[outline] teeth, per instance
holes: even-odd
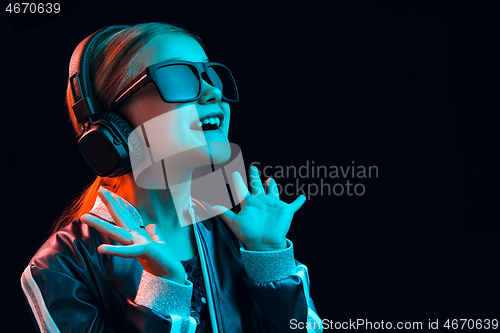
[[[212,124],[218,126],[216,127],[220,127],[220,119],[216,117],[211,117],[213,118],[209,118],[202,120],[204,121],[200,121],[197,125],[198,128],[202,127],[205,124]]]
[[[217,124],[215,125],[220,126],[220,122],[219,118],[210,118],[203,120],[203,124]]]

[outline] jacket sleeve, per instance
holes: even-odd
[[[310,333],[315,332],[323,332],[322,323],[316,311],[313,301],[309,295],[310,287],[307,267],[294,259],[292,242],[287,239],[287,249],[279,251],[266,251],[262,252],[250,251],[240,248],[242,258],[246,273],[243,279],[251,295],[254,309],[253,320],[255,332],[291,332],[302,331]]]
[[[22,274],[21,285],[40,332],[98,332],[102,333],[121,332],[148,332],[193,333],[196,328],[196,322],[189,314],[193,287],[191,282],[186,279],[184,285],[152,275],[144,271],[135,273],[140,279],[137,292],[120,298],[118,291],[109,294],[109,288],[115,288],[112,276],[107,276],[105,272],[99,272],[95,258],[97,246],[74,238],[74,232],[69,238],[67,230],[45,243]]]
[[[190,316],[190,308],[193,291],[193,284],[188,280],[186,276],[184,285],[158,277],[147,272],[143,271],[141,280],[135,300],[135,303],[152,310],[164,318],[170,319],[170,331],[165,331],[173,333],[178,332],[194,333],[197,325],[195,319]],[[152,332],[154,326],[150,328],[145,328],[140,332]]]
[[[126,305],[126,318],[124,322],[124,327],[113,330],[106,319],[105,312],[94,299],[91,292],[83,283],[64,273],[48,269],[41,269],[35,266],[28,266],[23,273],[21,279],[22,288],[32,311],[40,332],[92,332],[106,333],[127,331],[134,332],[190,332],[195,332],[196,324],[193,318],[186,315],[182,309],[178,309],[183,300],[178,298],[176,304],[164,302],[173,296],[165,297],[165,290],[176,294],[180,292],[171,289],[180,288],[186,288],[182,293],[191,295],[192,291],[192,285],[169,287],[170,282],[166,282],[163,286],[158,284],[160,289],[149,291],[150,300],[141,299],[139,293],[134,301],[128,299]],[[173,311],[168,315],[163,311]],[[146,296],[145,292],[142,297]]]

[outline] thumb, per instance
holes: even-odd
[[[306,197],[302,194],[288,206],[292,209],[293,213],[297,212],[305,202],[306,201]]]
[[[213,206],[211,209],[213,213],[219,216],[228,224],[230,224],[236,214],[227,208],[223,206]]]
[[[149,234],[151,236],[152,240],[156,242],[160,242],[164,243],[165,242],[163,238],[159,229],[156,224],[150,224],[146,226],[146,230]]]

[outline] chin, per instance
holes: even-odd
[[[230,159],[231,155],[231,147],[229,143],[227,142],[218,142],[216,143],[210,143],[211,151],[211,155],[213,163],[214,164],[221,164],[226,162]]]
[[[230,159],[231,155],[231,147],[228,141],[224,142],[207,142],[207,145],[198,147],[185,152],[183,160],[187,163],[191,163],[197,167],[205,166],[209,166],[213,163],[214,165],[219,164],[225,163]]]

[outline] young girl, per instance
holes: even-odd
[[[157,184],[156,173],[143,172],[140,185],[135,172],[99,177],[70,206],[55,225],[52,234],[35,255],[21,277],[22,286],[40,331],[47,332],[285,332],[302,327],[308,331],[323,331],[310,296],[307,268],[294,259],[292,243],[285,238],[293,216],[306,200],[302,194],[291,205],[280,201],[275,181],[269,178],[263,186],[256,167],[249,169],[250,192],[239,173],[233,173],[233,180],[242,209],[237,214],[221,206],[210,206],[191,197],[192,174],[196,168],[212,163],[224,163],[230,157],[229,144],[206,149],[212,143],[227,143],[230,115],[229,102],[237,102],[237,89],[229,69],[221,64],[210,63],[199,38],[186,30],[167,23],[147,23],[112,30],[97,43],[89,58],[93,93],[104,108],[120,116],[135,130],[155,122],[156,132],[147,134],[149,154],[154,142],[160,142],[168,156],[182,156],[162,165],[169,184],[156,187],[142,184]],[[68,84],[67,103],[76,133],[82,132],[72,86]]]

